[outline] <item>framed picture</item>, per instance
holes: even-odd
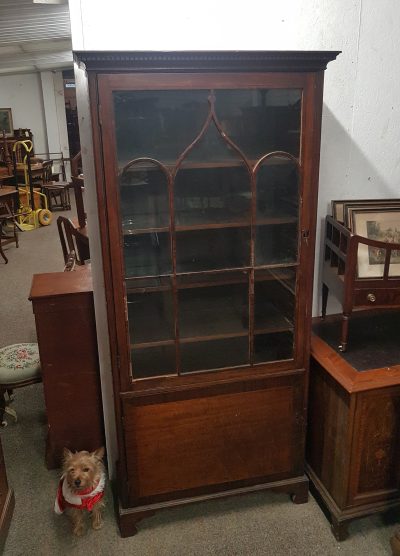
[[[348,207],[355,207],[364,208],[370,207],[374,205],[378,206],[396,203],[400,205],[400,199],[348,199],[344,200],[331,200],[331,213],[333,218],[339,222],[347,226],[348,222],[346,218],[346,212]]]
[[[14,132],[13,130],[13,126],[11,108],[0,108],[0,135],[2,135],[4,130],[7,136],[12,136]]]
[[[353,233],[366,238],[389,243],[400,243],[400,207],[398,208],[383,208],[376,210],[366,209],[352,210]],[[358,278],[378,278],[383,276],[386,249],[360,244],[358,250]],[[392,252],[389,272],[389,276],[396,277],[400,277],[400,250]]]
[[[368,210],[373,210],[380,211],[386,209],[400,209],[400,199],[387,199],[385,200],[371,200],[362,202],[354,201],[349,202],[345,202],[343,207],[344,217],[344,224],[349,230],[353,231],[352,215],[355,210],[359,210],[363,209]]]

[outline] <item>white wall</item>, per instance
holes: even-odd
[[[41,73],[23,74],[0,76],[0,107],[11,108],[14,128],[30,128],[33,134],[35,153],[58,152],[63,152],[65,157],[69,157],[69,151],[62,75],[62,71],[46,71]]]
[[[41,82],[39,73],[31,73],[33,74],[9,75],[0,77],[0,107],[11,108],[14,129],[20,128],[30,128],[34,135],[34,144],[36,152],[45,152],[47,149],[47,134],[44,113]]]
[[[397,197],[400,183],[400,77],[397,54],[400,49],[400,2],[392,0],[282,0],[278,3],[264,0],[249,0],[242,6],[229,0],[205,0],[195,3],[172,0],[162,3],[139,3],[116,0],[99,10],[97,0],[70,0],[73,48],[87,50],[209,50],[213,49],[254,50],[343,50],[337,60],[329,64],[325,77],[318,224],[314,315],[319,309],[320,230],[331,199],[357,197]],[[336,311],[339,305],[333,303],[327,308]]]
[[[247,0],[243,6],[230,0],[203,0],[197,3],[174,0],[167,2],[130,2],[119,0],[104,4],[98,10],[98,0],[70,0],[73,49],[78,50],[335,50],[343,51],[336,61],[329,64],[325,78],[319,197],[314,314],[319,310],[319,277],[322,223],[331,199],[359,197],[396,197],[400,189],[400,74],[396,55],[400,50],[400,2],[392,0],[282,0],[278,3],[264,0]],[[96,312],[104,320],[104,298],[100,254],[93,256],[94,272],[100,285]],[[87,132],[88,107],[82,98],[78,104],[80,123]],[[110,380],[109,353],[105,348],[101,358],[103,380]],[[92,174],[93,166],[90,153],[83,152],[85,173]],[[114,439],[112,414],[105,421],[108,438]],[[105,406],[112,407],[112,387],[106,383]],[[92,213],[91,229],[97,225],[97,217]],[[330,303],[328,309],[338,311],[338,303]],[[107,330],[100,339],[102,345],[107,343]],[[108,443],[110,464],[112,469],[112,447]]]
[[[69,150],[67,128],[64,95],[64,85],[62,76],[62,72],[47,71],[43,71],[40,75],[42,87],[44,114],[47,131],[47,136],[48,152],[52,153],[63,152],[65,157],[69,157]]]

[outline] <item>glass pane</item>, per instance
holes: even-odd
[[[250,251],[250,207],[251,199],[249,175],[245,164],[237,152],[226,143],[212,121],[205,133],[188,153],[176,175],[174,187],[174,200],[176,215],[177,245],[177,272],[185,272],[248,266]]]
[[[216,111],[218,118],[227,134],[241,149],[249,159],[258,159],[263,155],[273,151],[280,150],[288,152],[298,158],[300,147],[301,115],[301,107],[302,91],[294,89],[259,89],[255,90],[216,90]]]
[[[133,378],[146,378],[163,375],[174,374],[176,366],[175,355],[175,345],[170,346],[163,346],[140,349],[131,349],[131,355],[133,371]]]
[[[119,91],[113,93],[114,103],[115,127],[119,168],[123,167],[130,161],[139,157],[147,157],[154,158],[166,164],[174,164],[179,156],[189,144],[193,141],[200,131],[206,119],[209,108],[208,101],[208,91],[182,90],[150,91]]]
[[[168,233],[153,232],[139,235],[124,235],[124,242],[125,273],[126,277],[141,276],[154,276],[171,273],[170,239]]]
[[[128,314],[131,344],[135,346],[144,344],[174,340],[173,302],[171,290],[158,292],[130,294],[127,295]]]
[[[293,350],[294,336],[292,331],[263,335],[256,335],[254,338],[254,363],[261,363],[292,359],[293,357]]]
[[[135,163],[123,171],[120,177],[120,199],[123,234],[130,234],[140,233],[144,231],[168,231],[169,223],[168,181],[166,175],[157,165],[149,163]]]
[[[247,337],[240,337],[238,338],[230,338],[221,340],[207,341],[201,341],[193,343],[181,344],[181,353],[182,373],[204,370],[238,366],[248,364],[248,341]]]
[[[170,278],[163,278],[155,279],[130,280],[127,285],[127,301],[133,375],[134,378],[143,378],[176,372],[175,349],[175,334],[173,304],[173,299]]]
[[[281,269],[261,270],[255,272],[254,303],[254,350],[255,362],[265,362],[277,359],[287,359],[293,357],[293,335],[295,315],[295,294],[296,268]]]
[[[190,227],[198,227],[210,225],[250,225],[251,196],[248,172],[243,164],[231,166],[220,166],[205,168],[184,168],[177,173],[175,184],[175,204],[176,226],[178,231]]]
[[[250,261],[250,227],[238,228],[212,229],[207,230],[184,232],[178,232],[176,236],[177,252],[177,272],[192,272],[208,270],[221,269],[238,268],[249,265]]]
[[[284,156],[272,156],[265,161],[258,170],[256,178],[257,195],[256,232],[256,265],[297,262],[298,238],[299,190],[299,176],[297,162]]]
[[[181,342],[202,338],[229,337],[239,337],[248,335],[248,280],[246,275],[242,273],[220,273],[216,275],[197,276],[197,284],[190,276],[188,281],[183,277],[178,278],[178,298],[179,330]]]

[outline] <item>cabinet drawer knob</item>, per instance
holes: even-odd
[[[367,296],[367,300],[372,303],[374,303],[376,301],[376,297],[373,293],[369,293]]]

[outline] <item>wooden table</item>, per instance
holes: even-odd
[[[43,178],[43,167],[42,163],[32,163],[31,166],[31,172],[32,178]],[[17,163],[17,176],[20,178],[24,178],[23,184],[24,182],[25,184],[25,171],[27,171],[27,165],[23,163]]]
[[[93,297],[90,265],[86,265],[73,272],[48,273],[34,275],[30,295],[35,316],[36,326],[42,370],[45,399],[48,422],[48,430],[46,450],[46,463],[49,468],[57,467],[60,463],[64,446],[74,450],[93,450],[104,445],[104,430]]]
[[[15,187],[11,186],[2,186],[4,187],[0,187],[0,201],[8,203],[10,203],[10,208],[15,211],[15,206],[17,195],[17,191]]]
[[[325,321],[313,319],[313,333],[311,346],[310,386],[306,468],[312,483],[314,493],[330,517],[333,532],[338,541],[347,538],[347,525],[353,519],[388,509],[400,505],[400,346],[399,338],[400,311],[377,313],[364,312],[353,315],[351,325],[352,342],[346,355],[336,350],[338,334],[341,326],[342,315],[328,316]]]

